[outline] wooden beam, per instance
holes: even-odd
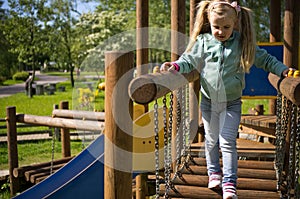
[[[149,13],[149,0],[137,0],[136,3],[136,19],[137,17],[136,42],[137,46],[136,47],[136,64],[137,76],[143,75],[148,73],[149,66],[148,65],[148,61],[149,53],[148,44],[149,30],[148,32],[149,21],[148,17]]]
[[[10,190],[11,196],[14,196],[19,190],[19,180],[13,176],[13,170],[18,167],[18,157],[17,138],[17,129],[16,125],[17,121],[16,116],[16,107],[11,106],[6,108],[6,120],[7,132],[8,156],[9,170],[10,186]]]
[[[186,74],[182,74],[174,72],[166,72],[151,74],[144,75],[136,78],[131,81],[129,85],[128,91],[130,96],[134,102],[141,104],[146,104],[152,102],[152,101],[161,97],[168,93],[177,89],[190,82],[197,80],[199,77],[199,72],[195,70],[190,73]]]
[[[103,112],[98,112],[86,111],[68,110],[58,109],[54,109],[52,112],[52,117],[68,118],[75,119],[89,120],[104,121],[105,117],[105,113]]]
[[[271,73],[270,73],[268,77],[269,80],[271,84],[285,96],[293,103],[299,106],[300,104],[300,78],[287,77],[282,79],[275,75]]]
[[[40,116],[24,114],[19,114],[17,115],[16,116],[17,122],[24,123],[32,124],[36,124],[45,126],[54,127],[64,128],[82,130],[99,131],[101,130],[102,122],[98,121],[77,120],[73,119],[59,118],[54,118],[47,116]]]
[[[104,195],[105,198],[132,198],[132,155],[133,141],[132,134],[133,122],[132,120],[133,104],[128,95],[127,87],[130,81],[133,77],[133,73],[129,72],[133,67],[133,52],[122,52],[112,51],[105,53],[105,78],[106,82],[105,97],[105,152],[104,183],[105,188]]]
[[[298,60],[299,58],[299,8],[300,10],[299,0],[285,0],[285,6],[284,27],[284,61],[283,61],[287,66],[296,68],[299,62]]]
[[[70,138],[70,129],[68,128],[61,128],[61,135],[62,151],[62,157],[70,157],[71,155]],[[69,105],[68,101],[61,101],[59,107],[60,105],[60,109],[66,109],[64,110],[68,109],[67,110],[69,109]]]

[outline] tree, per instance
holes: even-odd
[[[107,10],[98,12],[84,14],[80,17],[79,21],[76,25],[78,33],[77,35],[81,35],[80,41],[81,51],[79,56],[82,61],[80,68],[84,70],[97,71],[104,71],[104,52],[107,50],[111,50],[132,49],[132,35],[126,34],[125,30],[126,30],[128,21],[126,15],[123,11],[118,11]],[[123,34],[119,35],[117,34],[123,33]]]
[[[77,20],[72,14],[73,12],[78,13],[76,10],[76,1],[64,0],[55,0],[50,2],[54,13],[53,30],[54,34],[50,40],[56,45],[51,47],[54,47],[52,58],[62,65],[70,72],[71,85],[74,87],[74,79],[73,72],[78,59],[78,49],[73,47],[77,46],[76,45],[76,37],[75,33],[74,26]]]
[[[7,21],[8,14],[6,9],[2,9],[3,3],[5,2],[1,1],[0,2],[0,84],[2,80],[10,78],[17,69],[16,66],[16,56],[12,53],[10,51],[10,47],[11,47],[9,43],[6,39],[4,34],[5,32],[5,24]]]

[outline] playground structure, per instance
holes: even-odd
[[[105,153],[103,169],[104,173],[103,188],[105,185],[104,198],[131,198],[132,192],[132,157],[128,156],[125,158],[116,153],[114,146],[118,146],[127,151],[132,151],[134,146],[133,139],[124,132],[124,128],[132,132],[132,120],[127,118],[132,118],[133,110],[133,105],[127,93],[127,89],[132,78],[130,75],[126,76],[127,72],[131,70],[133,66],[133,56],[131,53],[117,52],[108,52],[106,55],[106,62],[109,66],[106,75],[106,85],[105,93],[106,100],[105,127],[106,131],[105,136],[114,145],[105,145],[104,149]],[[283,97],[279,96],[277,104],[281,104],[277,110],[282,110],[277,115],[278,124],[276,136],[280,138],[276,151],[281,161],[278,162],[278,176],[280,176],[277,189],[284,187],[283,194],[290,196],[294,196],[297,192],[297,188],[299,164],[297,162],[299,159],[297,147],[295,138],[299,131],[299,79],[288,78],[281,80],[274,77],[270,77],[270,81],[274,87],[279,89]],[[170,92],[182,87],[188,83],[196,81],[193,87],[197,86],[197,74],[193,73],[191,78],[188,74],[179,81],[177,75],[174,80],[174,74],[158,74],[150,76],[146,75],[134,80],[137,82],[144,78],[148,83],[142,84],[150,87],[144,89],[137,85],[132,89],[138,97],[147,97],[151,96],[150,102],[159,98]],[[198,197],[202,195],[203,198],[218,197],[217,193],[207,192],[207,189],[195,189],[195,186],[190,189],[184,186],[180,187],[175,184],[178,192],[168,188],[161,184],[158,190],[156,190],[157,194],[164,195],[165,191],[169,196],[176,197],[183,197],[183,194],[187,194],[186,197]],[[275,191],[259,195],[263,193],[257,191],[253,191],[248,192],[240,191],[242,198],[246,198],[247,194],[252,193],[254,195],[269,198],[279,198],[279,194]],[[124,104],[124,102],[128,102],[128,108],[123,112],[126,118],[121,124],[128,124],[124,127],[120,128],[118,119],[122,120],[123,118],[115,118],[116,115],[121,115],[119,110],[117,110],[113,107],[120,107],[118,103]],[[145,188],[143,184],[143,175],[138,176],[136,197],[139,198],[145,198]],[[148,82],[156,78],[170,83],[170,87],[164,88]],[[55,118],[49,120],[44,124],[64,128],[68,127],[73,123],[67,123],[55,124],[51,123]],[[197,114],[192,108],[189,114],[191,123],[198,120]],[[138,91],[153,91],[153,95],[137,93]],[[119,165],[124,165],[129,168],[125,171],[117,169]],[[121,86],[117,82],[125,76],[126,82]],[[87,125],[86,120],[82,125],[83,129],[94,125]],[[7,117],[9,125],[17,121],[11,121],[12,117]],[[198,103],[193,101],[188,104],[190,107]],[[28,123],[32,123],[24,117],[23,122]],[[204,163],[195,161],[194,164],[199,165]],[[186,183],[188,179],[184,179],[181,183]],[[13,125],[7,129],[15,129]],[[136,101],[135,95],[130,96]],[[172,102],[177,105],[176,99]],[[138,6],[142,1],[137,1]],[[179,82],[179,84],[174,85],[174,82]],[[248,184],[246,179],[243,184]],[[267,168],[264,164],[261,168]],[[141,76],[144,71],[140,71]],[[140,59],[145,60],[144,56]],[[174,114],[175,120],[176,121],[176,114]],[[167,179],[166,182],[172,182]],[[137,58],[139,54],[137,50]],[[281,119],[283,123],[279,123]],[[176,125],[175,121],[172,125]],[[14,185],[10,188],[14,189]],[[191,195],[191,191],[195,192]],[[190,128],[193,129],[193,124]],[[16,143],[16,140],[11,141]],[[172,171],[167,169],[165,171]],[[258,174],[262,175],[263,172]],[[49,179],[55,179],[51,177]]]

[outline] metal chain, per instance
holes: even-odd
[[[181,120],[182,126],[181,124],[182,128],[182,151],[181,156],[185,157],[186,155],[186,133],[187,135],[186,128],[186,100],[185,102],[186,98],[186,91],[185,86],[182,87],[181,104],[182,104],[181,109]]]
[[[167,109],[166,100],[166,96],[164,96],[163,99],[163,120],[164,138],[164,162],[165,186],[165,192],[164,196],[165,198],[169,198],[169,195],[168,195],[170,188],[170,173],[169,158],[169,152],[168,147],[169,149],[168,137],[169,137],[167,125]]]
[[[155,167],[156,185],[156,199],[159,199],[160,193],[160,188],[159,171],[159,134],[158,117],[158,104],[156,99],[154,106],[154,124],[155,142]]]
[[[288,129],[288,126],[290,117],[291,107],[292,104],[290,100],[286,99],[287,103],[286,101],[286,112],[284,113],[285,119],[285,126],[284,126],[286,134],[287,134],[287,131],[291,129]],[[291,175],[289,175],[291,171],[290,171],[286,177],[287,189],[287,198],[291,198],[291,194],[290,192],[292,188],[291,180],[289,179],[291,179]],[[292,158],[290,154],[289,153],[288,161],[290,161],[290,158]],[[291,141],[291,136],[290,139]]]
[[[55,146],[55,138],[56,140],[55,135],[53,129],[54,128],[51,128],[52,138],[51,154],[51,159],[50,174],[54,173],[53,172],[53,164],[54,160]]]
[[[297,116],[296,129],[296,139],[295,156],[295,178],[294,182],[295,186],[295,198],[298,199],[300,198],[299,181],[299,175],[300,153],[300,106],[298,106],[296,116]]]
[[[278,182],[277,183],[277,190],[279,191],[282,184],[282,173],[283,167],[282,148],[282,127],[281,123],[282,111],[282,94],[278,92],[277,96],[277,100],[276,105],[277,105],[276,110],[276,116],[277,114],[276,121],[276,127],[275,134],[276,138],[275,142],[276,148],[275,160],[276,174]]]
[[[296,111],[297,107],[296,105],[291,103],[291,101],[288,101],[288,105],[290,106],[292,105],[291,117],[290,126],[290,138],[289,155],[289,172],[287,177],[288,191],[288,195],[289,199],[291,196],[290,192],[293,185],[294,179],[294,165],[295,161],[294,156],[295,138],[296,134],[295,122],[296,118]]]
[[[180,165],[181,163],[181,147],[180,138],[182,134],[182,128],[180,128],[181,126],[181,115],[180,100],[178,99],[181,99],[182,89],[178,89],[176,93],[177,100],[176,109],[176,116],[177,120],[176,127],[176,166]]]
[[[190,129],[190,119],[189,104],[189,86],[187,83],[186,88],[186,121],[185,119],[186,123],[186,140],[187,142],[186,147],[186,151],[189,151],[190,149],[190,132],[191,134]]]

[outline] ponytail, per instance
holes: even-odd
[[[188,45],[186,51],[190,51],[196,40],[198,35],[201,34],[210,32],[210,26],[208,18],[208,14],[207,9],[211,1],[205,0],[206,1],[202,1],[198,4],[197,9],[196,19],[194,25],[194,26],[190,40]]]
[[[241,58],[241,62],[243,70],[248,73],[250,69],[250,68],[253,64],[255,59],[256,43],[256,37],[253,24],[252,12],[249,8],[241,7],[239,30],[239,31],[241,35],[240,42],[241,40],[241,47],[242,51]]]

